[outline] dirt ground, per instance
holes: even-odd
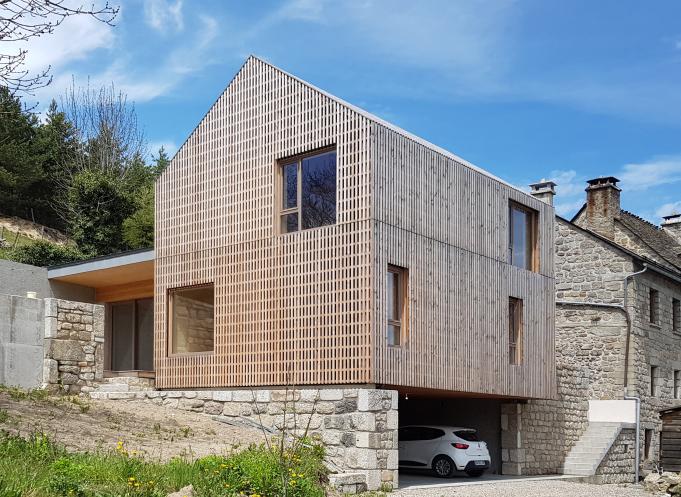
[[[0,392],[0,409],[6,411],[7,415],[0,413],[0,429],[15,434],[27,435],[39,430],[73,451],[114,450],[121,440],[126,451],[143,456],[147,459],[164,461],[176,456],[194,458],[212,454],[226,454],[238,447],[264,441],[263,433],[254,428],[228,425],[214,420],[207,415],[174,409],[140,401],[115,401],[93,400],[70,397],[50,397],[38,400],[32,399],[14,400],[7,392]]]

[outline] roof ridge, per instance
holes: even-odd
[[[466,160],[450,151],[414,134],[367,111],[334,95],[291,73],[256,55],[250,55],[249,58],[258,61],[314,90],[364,117],[405,137],[455,161],[466,167],[482,174],[526,195],[532,197],[529,193],[506,181],[486,170]]]
[[[643,222],[649,225],[659,231],[662,231],[662,228],[647,220],[627,210],[621,208],[621,212],[623,212],[633,217],[638,220]]]

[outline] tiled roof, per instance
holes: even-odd
[[[621,210],[620,216],[616,220],[641,240],[639,241],[648,246],[651,252],[656,256],[655,258],[658,263],[675,272],[681,272],[681,244],[662,229],[651,223],[625,210]]]

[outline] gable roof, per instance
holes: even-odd
[[[620,216],[615,220],[625,227],[651,249],[659,259],[658,262],[671,270],[681,272],[681,246],[676,239],[671,236],[662,229],[655,225],[626,210],[621,210]]]
[[[652,263],[677,274],[681,273],[681,244],[661,228],[628,211],[622,209],[619,216],[615,218],[615,222],[635,236],[639,242],[649,247],[650,251],[656,256],[654,262],[645,254],[637,252],[633,247],[625,248],[613,240],[598,234],[588,228],[577,225],[576,221],[586,208],[585,202],[574,216],[569,220],[562,219],[573,225],[622,250],[635,256],[648,263]]]
[[[363,117],[427,148],[434,152],[453,160],[465,167],[475,171],[511,188],[533,199],[529,193],[483,169],[449,151],[413,134],[366,111],[290,73],[255,55],[250,55],[235,74],[213,103],[206,114],[202,117],[201,122],[247,65],[256,62],[261,64],[299,83]],[[198,127],[197,125],[178,148],[176,155],[188,141]]]

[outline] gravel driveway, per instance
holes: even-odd
[[[513,481],[493,482],[477,485],[462,485],[450,487],[420,488],[409,488],[398,490],[390,494],[391,497],[519,497],[649,497],[653,495],[643,490],[642,486],[623,485],[598,485],[559,480],[531,481]]]

